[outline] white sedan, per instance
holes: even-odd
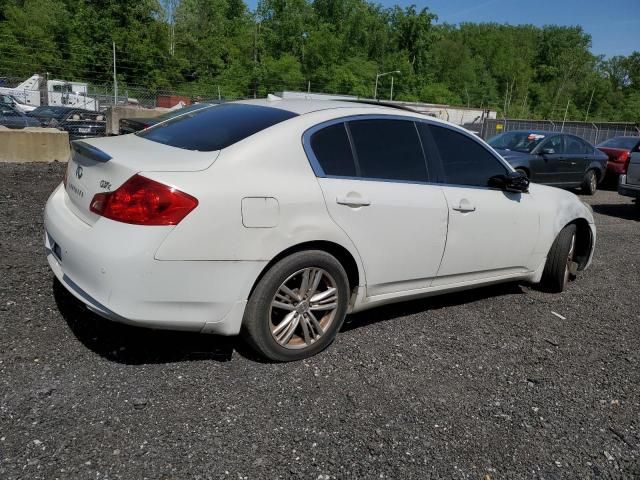
[[[149,327],[244,336],[261,355],[275,361],[297,360],[317,353],[333,342],[346,314],[389,303],[506,281],[542,282],[546,289],[558,292],[591,262],[596,234],[592,211],[570,192],[529,183],[486,144],[464,129],[417,113],[382,105],[273,98],[214,105],[131,135],[75,141],[64,182],[52,193],[45,208],[46,250],[50,266],[60,282],[92,311],[112,320]]]

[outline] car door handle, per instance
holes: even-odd
[[[345,205],[351,207],[358,207],[367,206],[371,205],[371,201],[367,199],[359,197],[354,197],[345,196],[336,198],[336,203],[341,205]]]
[[[462,199],[457,206],[452,207],[453,210],[466,213],[471,212],[475,212],[476,208],[471,202],[466,199]]]

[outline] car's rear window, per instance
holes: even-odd
[[[296,116],[293,112],[276,108],[245,104],[223,104],[193,112],[165,122],[137,134],[146,139],[171,146],[196,151],[213,151],[225,148],[256,133],[276,124]]]

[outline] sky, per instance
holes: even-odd
[[[570,26],[579,25],[592,36],[592,52],[597,55],[603,54],[607,56],[628,55],[634,51],[640,51],[640,0],[534,0],[530,1],[516,0],[432,0],[426,1],[394,0],[385,0],[381,2],[386,6],[396,4],[403,6],[414,4],[419,8],[426,6],[438,16],[438,23],[483,22],[491,22],[515,24],[533,24],[539,26],[550,24]]]
[[[533,24],[539,26],[550,24],[570,26],[579,25],[592,36],[592,52],[597,55],[613,56],[618,55],[628,55],[634,51],[640,51],[640,0],[461,0],[369,0],[387,6],[399,5],[404,7],[414,4],[420,9],[427,7],[438,16],[438,23],[489,22],[516,24]],[[255,8],[257,0],[246,0],[251,9]]]

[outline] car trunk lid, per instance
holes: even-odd
[[[72,142],[72,154],[67,168],[66,179],[67,205],[78,217],[90,225],[101,218],[90,210],[91,201],[96,194],[114,191],[136,173],[158,171],[197,171],[206,169],[215,161],[219,152],[201,152],[185,150],[146,140],[135,135],[128,135],[123,137],[90,139]]]

